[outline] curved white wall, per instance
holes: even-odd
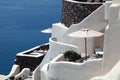
[[[63,25],[64,24],[58,23],[56,23],[52,25],[52,37],[56,37],[59,42],[62,42],[63,38],[63,36],[68,29],[68,28]]]
[[[41,69],[41,80],[48,80],[48,76],[49,76],[48,72],[49,68],[49,63],[45,64]],[[50,63],[52,62],[56,62],[56,61],[60,60],[63,55],[64,54],[59,54],[58,56],[53,59]],[[39,78],[39,80],[40,80],[40,79]]]
[[[48,75],[49,77],[48,72],[49,64],[48,63],[44,65],[41,69],[41,79],[39,80],[48,80]]]
[[[101,60],[91,60],[93,61],[88,61],[84,63],[80,63],[66,62],[61,61],[59,62],[53,62],[49,63],[49,68],[48,72],[49,76],[48,75],[48,80],[88,80],[95,76],[100,75],[101,73]]]
[[[52,38],[49,39],[50,47],[49,49],[50,53],[50,58],[51,60],[60,54],[64,53],[65,51],[72,50],[78,52],[78,48],[76,46],[64,43],[52,40]]]
[[[77,52],[78,50],[77,51],[78,48],[76,46],[64,43],[55,41],[51,38],[49,40],[49,50],[47,54],[45,56],[41,64],[40,63],[41,75],[40,73],[41,77],[41,80],[47,80],[48,74],[48,70],[47,72],[48,67],[48,63],[53,59],[60,54],[61,54],[68,50],[72,50]]]
[[[47,76],[47,69],[46,65],[50,62],[50,54],[49,49],[47,53],[48,54],[46,54],[41,63],[34,72],[32,77],[33,79],[34,80],[46,80]],[[36,77],[37,77],[37,78],[36,79]]]
[[[34,71],[32,77],[33,80],[40,80],[40,66],[38,66]]]

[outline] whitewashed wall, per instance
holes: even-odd
[[[112,0],[113,1],[113,5],[114,4],[120,5],[120,0]]]
[[[66,35],[72,32],[76,31],[84,27],[89,27],[87,28],[93,29],[99,31],[104,30],[107,25],[107,23],[104,18],[105,18],[104,13],[104,5],[102,6],[89,16],[83,21],[80,23],[76,25],[72,25],[69,29],[65,28],[63,25],[57,24],[53,24],[52,30],[53,29],[52,37],[58,38],[57,39],[57,41],[55,41],[50,38],[49,43],[50,41],[49,58],[50,59],[52,59],[56,57],[57,55],[62,53],[68,50],[71,50],[79,52],[84,52],[84,39],[71,38]],[[90,78],[99,74],[100,76],[101,61],[100,61],[94,60],[96,61],[91,61],[84,64],[79,64],[75,65],[68,62],[69,63],[64,62],[56,63],[50,63],[49,66],[49,73],[50,73],[49,75],[47,70],[47,72],[43,70],[41,75],[47,76],[49,78],[48,80],[56,79],[56,78],[60,80],[77,80],[81,78],[81,80],[85,79],[86,80]],[[91,54],[93,53],[93,39],[91,38],[89,39],[88,40],[88,53]],[[77,47],[76,48],[77,45],[79,48],[79,51]],[[74,75],[76,76],[74,77],[70,77]],[[44,66],[43,69],[45,68]],[[72,45],[70,45],[71,43]],[[45,79],[47,80],[47,78]],[[91,74],[92,73],[94,74]]]
[[[48,80],[48,76],[49,76],[48,72],[49,64],[48,63],[44,65],[41,69],[41,79],[38,80]]]
[[[78,50],[77,46],[64,43],[52,40],[52,38],[49,39],[50,47],[49,49],[50,53],[50,59],[52,59],[56,57],[56,56],[65,52],[65,51],[72,50],[78,52]]]
[[[62,24],[60,23],[56,23],[52,25],[52,37],[58,38],[57,39],[57,41],[62,42],[63,36],[66,32],[66,31],[69,29]]]
[[[47,54],[40,65],[41,69],[40,67],[41,71],[41,80],[47,80],[48,74],[48,69],[47,71],[48,67],[48,63],[50,63],[50,61],[60,54],[64,53],[65,51],[72,50],[77,52],[78,50],[77,51],[78,48],[76,46],[64,43],[60,42],[58,42],[51,39],[53,38],[50,38],[49,41],[50,47],[49,45],[49,50]]]
[[[120,60],[105,76],[100,76],[92,78],[91,80],[120,80]]]
[[[112,1],[106,1],[105,6],[105,19],[108,20],[109,18],[109,7],[112,3]]]
[[[109,8],[109,12],[110,10],[109,15],[109,28],[105,33],[105,39],[104,46],[105,44],[104,51],[105,55],[104,53],[103,66],[103,74],[105,74],[110,71],[113,67],[120,59],[120,36],[119,38],[120,32],[120,19],[119,14],[120,10],[120,6],[116,5],[115,7],[115,4],[112,4]]]
[[[91,60],[93,61],[88,61],[84,63],[77,63],[61,61],[59,62],[55,62],[49,63],[49,68],[48,73],[49,71],[48,75],[49,73],[48,77],[48,80],[88,80],[95,76],[97,76],[101,74],[101,68],[102,64],[101,66],[102,61],[100,60]]]
[[[38,66],[34,71],[32,77],[33,80],[40,80],[40,66]]]

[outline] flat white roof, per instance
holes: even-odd
[[[32,57],[39,57],[45,55],[40,53],[34,52],[36,53],[33,52],[29,54],[22,53],[18,53],[17,56],[21,56]]]

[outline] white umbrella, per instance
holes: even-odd
[[[43,33],[50,33],[51,35],[52,31],[52,28],[49,28],[44,30],[40,31]]]
[[[78,31],[68,34],[68,36],[75,37],[79,37],[77,38],[81,37],[79,38],[84,38],[85,42],[85,56],[87,59],[87,38],[90,37],[98,37],[103,35],[103,33],[92,30],[85,28],[83,29],[82,29]]]

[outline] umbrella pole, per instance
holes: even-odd
[[[84,38],[85,42],[85,58],[87,61],[87,38],[86,37]]]

